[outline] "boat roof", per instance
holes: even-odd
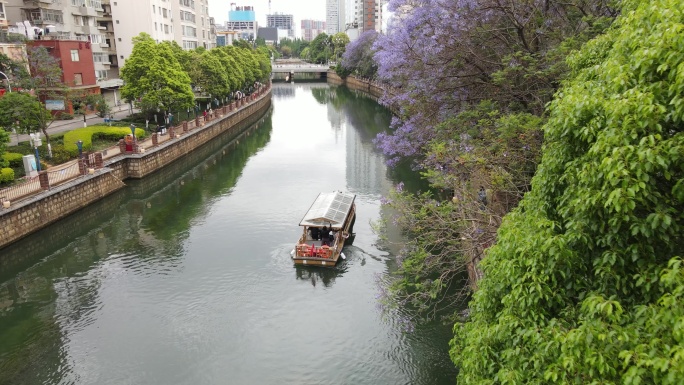
[[[335,228],[341,228],[354,203],[355,198],[355,194],[347,193],[337,191],[329,193],[320,193],[299,224],[301,226],[322,226],[326,225]]]

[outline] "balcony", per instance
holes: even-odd
[[[95,17],[98,16],[98,13],[96,9],[94,8],[83,6],[82,6],[78,8],[79,10],[79,14],[85,16],[91,16]]]

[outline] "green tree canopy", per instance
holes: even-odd
[[[4,95],[0,100],[0,126],[6,131],[11,132],[14,128],[20,134],[29,133],[41,129],[45,122],[51,120],[50,112],[45,107],[37,98],[27,93],[21,92],[12,92]]]
[[[498,243],[489,250],[482,264],[484,274],[471,305],[470,320],[456,327],[451,354],[460,369],[458,383],[573,383],[680,384],[684,378],[684,266],[681,259],[684,248],[684,90],[684,11],[679,0],[625,1],[622,15],[608,32],[585,45],[581,51],[568,59],[572,74],[550,106],[550,120],[545,126],[545,150],[530,192],[518,208],[506,217],[499,231]]]
[[[122,97],[133,102],[145,112],[170,111],[188,108],[194,105],[194,95],[192,91],[190,78],[179,63],[173,49],[167,44],[157,44],[148,34],[142,33],[133,39],[134,45],[133,52],[121,70],[121,76],[125,83],[121,91]]]
[[[309,46],[309,55],[310,60],[316,63],[322,64],[326,62],[331,56],[332,51],[331,47],[332,43],[330,39],[330,36],[325,33],[321,33],[315,37]]]
[[[333,45],[333,54],[335,61],[339,61],[339,60],[343,55],[345,51],[347,44],[349,44],[350,40],[347,34],[343,32],[339,32],[334,35],[330,39]]]

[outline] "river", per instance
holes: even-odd
[[[396,183],[371,141],[378,132],[388,129],[391,116],[386,109],[361,94],[322,83],[274,84],[272,109],[246,136],[232,142],[219,139],[143,180],[128,180],[126,188],[0,251],[0,384],[454,384],[456,371],[448,356],[449,327],[435,323],[409,329],[406,314],[383,312],[379,304],[384,292],[378,282],[395,269],[394,255],[402,240],[381,200]],[[356,194],[357,214],[354,243],[345,249],[347,259],[334,268],[295,268],[289,255],[301,232],[298,223],[319,192],[343,190]],[[379,220],[390,220],[386,237],[380,237],[372,228]]]

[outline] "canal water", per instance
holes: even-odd
[[[454,384],[456,372],[448,357],[449,328],[438,323],[408,328],[409,314],[383,312],[379,304],[384,292],[378,282],[396,270],[394,256],[401,239],[381,201],[395,183],[371,141],[378,132],[388,129],[391,115],[373,100],[342,87],[331,87],[324,83],[274,84],[272,110],[242,137],[233,141],[219,139],[143,180],[127,182],[126,188],[0,252],[0,384]],[[345,190],[356,194],[357,214],[354,242],[344,250],[348,259],[334,268],[295,268],[289,255],[301,232],[298,223],[319,192]],[[380,220],[391,221],[385,238],[379,236],[372,228]]]

